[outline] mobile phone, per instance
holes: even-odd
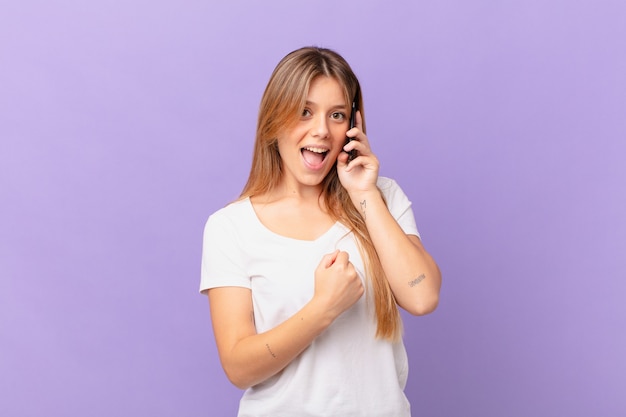
[[[360,89],[358,86],[351,106],[351,112],[349,122],[349,129],[355,128],[356,122],[356,111],[359,110],[359,97]],[[357,150],[353,150],[348,152],[348,162],[352,160],[357,157]],[[354,139],[346,136],[346,144],[350,142],[350,141]]]

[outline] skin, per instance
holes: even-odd
[[[278,148],[283,162],[284,174],[279,186],[270,193],[251,197],[251,201],[259,219],[269,229],[279,234],[296,239],[313,240],[327,231],[334,223],[320,201],[321,183],[336,161],[340,181],[347,190],[354,205],[361,211],[398,304],[407,311],[416,315],[426,314],[436,309],[441,282],[440,271],[431,256],[426,252],[417,236],[405,234],[389,212],[376,187],[379,168],[378,160],[371,150],[367,136],[361,130],[361,118],[358,112],[356,127],[348,131],[347,135],[356,139],[344,146],[348,125],[347,114],[349,110],[339,83],[334,78],[320,77],[312,81],[307,97],[307,104],[297,124],[278,137]],[[364,294],[364,288],[346,252],[336,251],[322,257],[315,272],[315,289],[313,298],[296,314],[278,326],[258,335],[254,327],[251,291],[245,288],[227,287],[214,288],[208,291],[214,332],[221,361],[227,375],[233,384],[243,389],[263,381],[283,369],[338,317],[355,303]],[[314,166],[306,162],[302,153],[302,148],[313,148],[327,152],[323,162]],[[359,156],[349,163],[346,151],[357,150]]]

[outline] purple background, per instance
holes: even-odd
[[[617,416],[626,414],[626,283],[626,2],[589,0],[340,2],[94,1],[23,1],[2,2],[0,12],[0,416],[234,416],[240,393],[226,381],[216,354],[206,299],[198,294],[202,226],[209,214],[237,196],[248,174],[259,99],[274,66],[289,50],[312,44],[335,48],[348,59],[363,83],[370,139],[381,161],[381,174],[395,177],[413,201],[423,241],[442,267],[444,282],[440,307],[433,315],[405,321],[411,371],[407,392],[416,416]]]

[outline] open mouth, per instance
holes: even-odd
[[[323,163],[328,153],[328,149],[323,148],[309,147],[305,147],[300,150],[306,163],[312,166],[318,166]]]

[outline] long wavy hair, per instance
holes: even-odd
[[[279,183],[283,174],[283,168],[277,145],[277,138],[282,131],[291,127],[298,121],[304,107],[311,82],[316,78],[322,76],[334,78],[343,87],[345,100],[349,108],[352,101],[358,93],[364,132],[365,125],[362,99],[358,79],[344,58],[330,49],[314,47],[304,47],[288,54],[279,63],[273,72],[263,95],[260,106],[252,164],[248,180],[239,198],[250,197],[272,191]],[[401,321],[397,305],[363,218],[351,201],[347,192],[340,182],[335,164],[322,183],[322,199],[328,212],[334,220],[342,223],[354,233],[365,267],[366,276],[372,290],[377,321],[376,337],[391,340],[397,340],[401,333]]]

